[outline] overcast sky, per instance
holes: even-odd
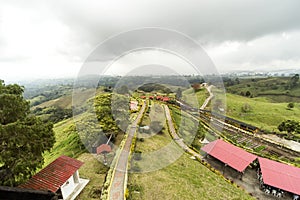
[[[16,0],[0,1],[0,79],[11,80],[52,77],[71,77],[77,75],[84,61],[97,46],[107,38],[124,31],[145,27],[158,27],[176,30],[191,37],[201,45],[215,64],[216,68],[221,72],[240,70],[259,70],[270,71],[276,69],[291,69],[300,68],[300,0],[229,0],[225,1],[219,0],[204,1],[200,0],[191,1],[157,0],[116,1],[110,0],[92,0],[88,1],[62,0],[45,1],[41,0],[28,0],[24,1]],[[117,69],[111,74],[120,74]],[[106,51],[113,51],[109,47]],[[107,52],[108,56],[114,52]]]

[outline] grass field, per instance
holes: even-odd
[[[137,174],[129,174],[129,183],[130,197],[127,199],[136,200],[146,199],[149,200],[160,200],[173,199],[179,200],[183,199],[187,200],[204,199],[245,199],[254,199],[242,190],[228,183],[221,177],[213,173],[197,161],[191,160],[189,155],[184,153],[179,159],[170,165],[162,169],[152,172]],[[147,143],[151,143],[151,140],[155,140],[154,137],[146,140],[142,143],[138,141],[137,148],[142,151],[147,151],[143,147],[148,147]],[[165,143],[169,142],[167,137],[165,138],[160,138],[160,140],[166,140]]]
[[[269,101],[269,99],[263,97],[251,98],[244,97],[237,95],[226,93],[227,101],[226,100],[227,107],[227,111],[226,115],[236,119],[256,126],[263,129],[271,131],[278,131],[277,126],[283,121],[289,119],[300,121],[300,103],[295,103],[295,107],[291,109],[287,109],[287,103],[274,103]],[[250,107],[250,111],[246,112],[242,112],[242,107],[247,103]]]
[[[205,88],[203,88],[196,92],[195,93],[193,88],[189,88],[191,89],[184,90],[182,95],[182,99],[190,105],[192,105],[194,107],[201,107],[205,100],[209,95],[209,94]]]
[[[85,178],[91,180],[88,184],[76,199],[77,200],[93,200],[100,199],[101,191],[101,190],[108,168],[105,166],[95,158],[92,154],[88,153],[84,153],[79,156],[78,157],[77,159],[85,163],[79,170],[80,176],[81,178]]]
[[[213,173],[197,161],[190,159],[189,155],[183,152],[183,155],[177,160],[168,166],[159,170],[146,173],[129,174],[128,186],[130,195],[128,199],[135,200],[145,199],[150,200],[185,199],[185,200],[206,199],[254,199],[242,190],[228,183],[221,177]],[[162,148],[173,141],[165,128],[162,134],[157,134],[144,139],[143,142],[137,140],[136,147],[136,151],[144,152],[151,152]],[[144,160],[143,153],[140,161],[133,160],[132,166],[136,165],[143,166],[143,158]],[[164,162],[167,158],[163,155],[168,153],[167,152],[159,154],[159,161]],[[148,121],[147,116],[144,120]]]

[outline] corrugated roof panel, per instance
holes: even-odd
[[[258,157],[254,155],[250,153],[249,153],[242,149],[233,145],[223,141],[223,140],[219,139],[212,142],[206,145],[202,148],[201,149],[206,152],[210,155],[214,157],[233,168],[240,172],[244,171],[250,163],[254,161],[254,160]]]
[[[53,192],[57,192],[58,189],[77,171],[83,164],[83,162],[77,160],[66,156],[61,156],[55,160],[47,166],[25,183],[24,183],[19,186],[20,188],[24,188],[40,190],[48,190]]]
[[[258,157],[260,158],[258,158],[260,164],[263,180],[265,184],[282,189],[283,190],[294,193],[300,195],[300,168],[281,163],[267,159]]]

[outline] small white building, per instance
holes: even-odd
[[[61,156],[55,160],[35,175],[29,180],[23,184],[18,187],[22,188],[26,188],[30,189],[50,191],[58,194],[59,199],[67,200],[71,200],[75,199],[87,184],[90,180],[80,178],[78,170],[84,163],[75,159],[65,156]]]

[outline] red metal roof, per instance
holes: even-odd
[[[96,154],[99,154],[103,152],[111,152],[111,147],[107,144],[103,144],[98,147],[97,148],[96,152],[98,153]]]
[[[30,179],[26,182],[20,185],[19,187],[21,188],[25,188],[39,190],[48,190],[52,192],[56,192],[84,163],[75,159],[62,155],[51,163],[40,171],[40,172],[36,174]]]
[[[212,142],[206,145],[202,148],[201,149],[206,152],[210,155],[214,157],[233,168],[240,172],[244,171],[250,163],[254,161],[254,160],[258,157],[254,155],[250,153],[249,153],[242,149],[219,139]]]
[[[168,97],[164,97],[163,96],[162,101],[169,101],[171,99]]]
[[[263,182],[268,185],[296,194],[300,195],[300,168],[281,163],[267,159],[258,157],[259,161],[263,179]]]

